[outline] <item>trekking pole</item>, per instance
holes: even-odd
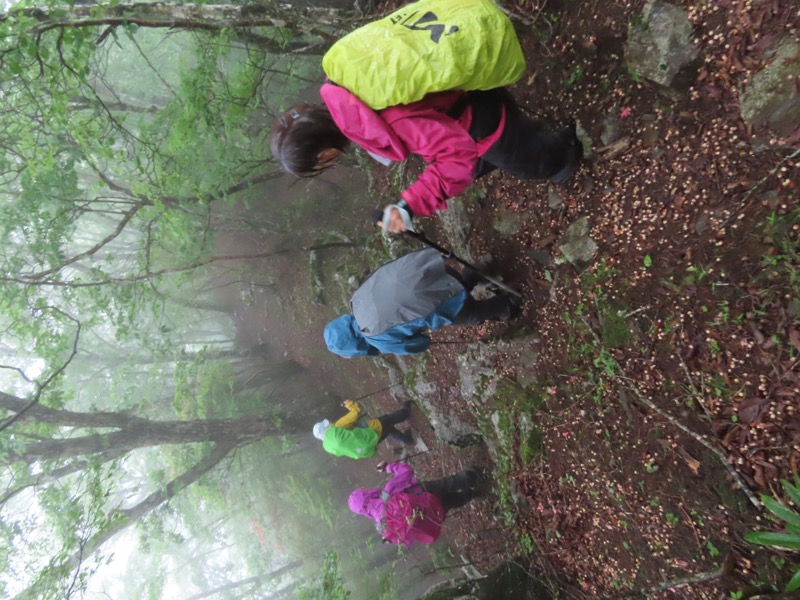
[[[398,460],[397,462],[407,461],[408,460],[415,457],[429,452],[429,450],[424,450],[411,455],[406,456]]]
[[[388,390],[403,384],[402,381],[398,383],[394,384],[378,390],[372,392],[364,395],[360,397],[353,399],[353,401],[358,401],[368,397],[373,396],[377,394]]]
[[[501,289],[519,298],[522,298],[522,294],[502,282],[496,278],[486,274],[472,264],[456,255],[450,250],[444,248],[431,240],[424,235],[408,227],[404,233],[416,239],[426,245],[440,252],[446,258],[451,258],[462,265],[471,269],[476,272],[479,276]],[[377,223],[384,218],[383,213],[379,208],[373,211],[372,218],[373,222]]]
[[[503,290],[519,298],[522,298],[522,294],[500,281],[496,278],[486,274],[472,264],[456,255],[450,250],[445,249],[422,234],[418,232],[407,229],[404,233],[418,240],[424,244],[438,251],[446,258],[451,258],[462,265],[475,271],[482,278]]]

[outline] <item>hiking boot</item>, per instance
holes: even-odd
[[[553,183],[560,184],[567,181],[580,164],[583,157],[583,146],[576,134],[576,125],[574,121],[571,124],[562,130],[565,134],[571,137],[566,150],[569,154],[566,164],[554,175],[550,179]]]
[[[401,432],[405,445],[410,447],[416,445],[416,437],[412,429],[409,428]]]
[[[505,304],[499,316],[498,320],[503,322],[515,319],[519,316],[521,309],[522,299],[516,295],[504,294]]]
[[[511,319],[514,319],[520,316],[523,299],[519,296],[513,295],[509,295],[509,302],[511,309]]]
[[[473,490],[477,488],[480,476],[476,468],[471,467],[467,469],[466,468],[465,473],[467,478],[467,482],[466,486],[468,490]]]

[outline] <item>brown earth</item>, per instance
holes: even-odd
[[[800,326],[796,253],[789,262],[779,240],[798,248],[798,143],[777,140],[772,150],[754,153],[749,132],[738,114],[738,85],[767,60],[767,50],[783,32],[798,32],[798,12],[791,2],[714,2],[690,12],[703,56],[683,90],[670,95],[628,73],[623,61],[627,27],[645,3],[599,1],[575,3],[521,1],[511,7],[527,54],[530,76],[514,88],[516,98],[535,115],[560,123],[575,117],[599,147],[604,120],[614,120],[619,130],[618,141],[597,149],[567,185],[556,189],[564,204],[549,208],[549,185],[495,174],[480,183],[484,198],[471,205],[470,244],[476,255],[491,252],[502,273],[526,294],[522,323],[539,333],[537,373],[546,397],[535,418],[544,435],[544,455],[527,465],[518,460],[511,473],[525,499],[516,515],[517,537],[527,534],[537,547],[531,568],[559,580],[562,596],[620,597],[636,589],[649,598],[699,598],[746,597],[780,587],[789,577],[794,556],[768,553],[744,541],[743,534],[761,526],[759,514],[719,459],[734,468],[752,494],[783,495],[779,481],[800,472]],[[449,534],[483,568],[516,552],[490,499],[480,501],[451,520]],[[451,410],[481,412],[481,406],[465,407],[452,354],[464,347],[451,342],[493,333],[489,327],[437,332],[428,367]],[[600,252],[584,273],[570,266],[544,266],[530,258],[533,249],[558,257],[557,241],[570,223],[587,214]],[[522,227],[512,238],[501,235],[490,226],[498,213],[521,214]],[[615,338],[610,312],[623,312],[630,334]],[[451,471],[482,457],[455,451]],[[438,472],[447,469],[444,450],[426,467]],[[650,399],[669,419],[653,411],[637,394]],[[708,582],[684,583],[697,574]],[[716,453],[698,440],[709,440]]]
[[[470,244],[476,255],[489,251],[505,278],[525,293],[522,317],[512,330],[493,326],[438,331],[426,360],[444,406],[470,420],[489,409],[463,400],[453,357],[478,338],[535,330],[536,372],[542,397],[533,417],[543,436],[543,454],[528,463],[516,458],[509,471],[520,498],[508,522],[496,495],[491,494],[450,515],[445,536],[483,572],[506,558],[524,555],[531,571],[552,582],[561,597],[746,598],[781,588],[791,574],[796,555],[765,550],[745,542],[742,535],[757,528],[775,528],[749,500],[762,493],[784,498],[779,482],[800,472],[800,300],[798,296],[798,134],[758,154],[738,113],[738,87],[768,56],[767,52],[780,34],[799,31],[797,7],[789,0],[711,2],[689,8],[702,56],[682,90],[668,93],[628,72],[623,61],[627,27],[645,4],[640,1],[541,2],[524,0],[509,4],[528,58],[528,77],[512,90],[520,103],[536,115],[558,123],[575,117],[595,142],[594,152],[566,185],[557,187],[494,174],[477,183],[482,197],[469,205],[471,219]],[[439,442],[421,414],[415,414],[412,424],[432,450],[412,460],[419,472],[436,477],[474,463],[495,469],[484,447],[455,449]],[[559,258],[558,242],[568,225],[588,214],[599,253],[585,271],[566,264],[542,264],[542,255]],[[386,385],[371,360],[345,374],[336,358],[315,356],[316,368],[341,397]],[[502,235],[490,225],[500,213],[518,213],[522,227],[512,236]],[[396,408],[387,391],[369,399],[373,412]],[[516,357],[505,357],[496,368],[511,380],[518,378]],[[616,141],[600,148],[604,121],[620,128]],[[746,492],[733,481],[729,467],[741,476]],[[433,218],[422,223],[431,234],[439,222]],[[386,181],[386,171],[377,166],[375,176]],[[554,193],[561,205],[549,206]]]

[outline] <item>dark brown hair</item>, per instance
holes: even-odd
[[[270,134],[270,149],[273,156],[285,171],[297,177],[312,177],[320,173],[321,169],[316,169],[319,152],[332,148],[345,151],[350,142],[336,125],[326,107],[322,105],[299,104],[281,115],[276,119]]]

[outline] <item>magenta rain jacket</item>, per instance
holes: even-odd
[[[463,192],[473,180],[473,176],[478,160],[502,134],[505,124],[505,109],[497,130],[487,137],[475,142],[469,135],[472,113],[469,105],[457,120],[445,114],[464,92],[454,91],[431,94],[419,101],[406,105],[393,106],[376,112],[343,87],[327,82],[321,87],[320,94],[334,121],[346,137],[366,150],[393,161],[403,161],[411,154],[418,154],[427,164],[427,169],[401,195],[416,216],[432,215],[435,211],[445,209],[447,200]]]
[[[385,471],[395,475],[381,488],[367,489],[363,488],[354,490],[349,496],[348,503],[350,510],[354,513],[368,517],[380,524],[384,513],[384,503],[381,497],[381,492],[386,491],[389,496],[402,492],[411,486],[417,485],[418,481],[412,468],[406,464],[395,462],[388,462]]]

